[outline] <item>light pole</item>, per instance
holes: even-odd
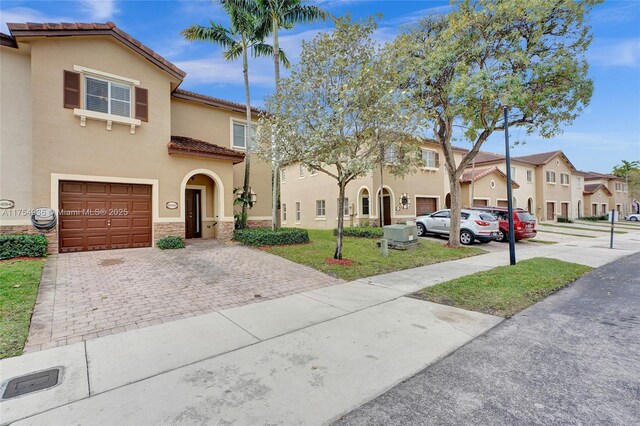
[[[515,248],[514,221],[513,220],[513,206],[512,185],[511,176],[510,153],[508,123],[508,97],[504,95],[499,98],[503,109],[504,119],[506,162],[507,195],[508,219],[508,223],[509,229],[508,233],[509,245],[510,265],[516,265]]]

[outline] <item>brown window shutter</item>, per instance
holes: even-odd
[[[440,165],[439,157],[439,153],[436,152],[435,155],[435,166],[437,169]]]
[[[144,121],[148,121],[148,90],[140,87],[135,87],[135,118]]]
[[[64,95],[63,100],[64,108],[80,108],[80,73],[64,70]]]

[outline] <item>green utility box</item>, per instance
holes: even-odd
[[[388,242],[389,248],[400,249],[406,249],[416,247],[419,243],[417,233],[417,228],[415,222],[410,221],[405,224],[388,225],[383,227],[384,237]]]

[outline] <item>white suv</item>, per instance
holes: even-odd
[[[470,245],[476,240],[482,243],[486,243],[498,239],[499,226],[497,218],[490,214],[482,211],[462,209],[461,213],[460,236],[460,242],[465,245]],[[418,236],[424,236],[428,234],[443,235],[449,236],[450,224],[450,209],[444,209],[426,216],[419,217],[416,219],[418,230]]]

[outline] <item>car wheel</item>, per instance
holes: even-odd
[[[503,243],[508,241],[507,233],[506,233],[501,230],[499,230],[497,236],[496,241],[500,242],[504,242]]]
[[[426,229],[424,225],[420,223],[417,223],[417,233],[419,237],[425,236],[426,234]]]
[[[638,221],[638,218],[634,216],[632,218],[631,216],[631,221]]]
[[[474,236],[473,235],[470,231],[466,230],[462,230],[460,234],[460,242],[464,245],[468,245],[472,244],[474,240]]]

